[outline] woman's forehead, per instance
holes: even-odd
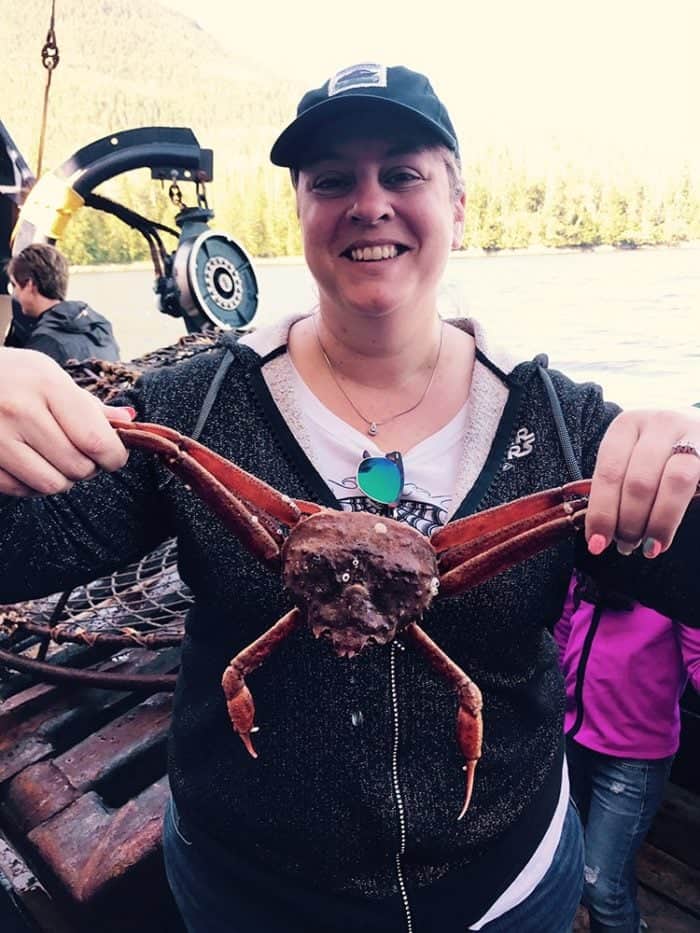
[[[382,153],[387,156],[398,154],[416,152],[440,146],[440,140],[409,118],[386,114],[381,117],[377,114],[348,115],[326,123],[309,138],[307,148],[300,167],[314,163],[323,159],[343,157],[359,154],[364,150]]]

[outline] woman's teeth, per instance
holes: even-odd
[[[350,254],[353,261],[376,261],[386,259],[394,258],[399,254],[396,245],[392,245],[370,246],[352,249]]]

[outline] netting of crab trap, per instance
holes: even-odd
[[[109,575],[64,593],[23,603],[0,607],[0,628],[17,643],[19,632],[60,643],[67,642],[116,648],[135,644],[146,648],[159,648],[180,644],[184,629],[184,617],[193,600],[190,592],[180,578],[176,566],[176,542],[171,539],[139,560]]]
[[[70,360],[63,366],[75,383],[98,397],[103,402],[109,404],[120,394],[132,386],[138,377],[149,369],[171,365],[212,349],[216,346],[223,332],[215,327],[206,325],[201,332],[185,335],[172,345],[157,349],[129,362],[114,362],[92,359],[81,362]]]

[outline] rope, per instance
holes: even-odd
[[[52,5],[50,23],[45,42],[41,52],[42,65],[47,71],[47,77],[44,95],[42,118],[37,159],[37,168],[36,175],[38,179],[41,175],[46,132],[49,97],[52,75],[59,62],[60,57],[56,39],[54,26],[55,22],[55,0],[52,0]]]

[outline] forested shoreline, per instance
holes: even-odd
[[[641,180],[623,187],[573,172],[550,180],[502,171],[497,185],[483,182],[484,167],[478,164],[466,168],[467,214],[463,247],[490,250],[540,248],[588,248],[605,245],[627,248],[677,244],[700,239],[700,193],[687,176],[659,191]],[[277,257],[299,255],[301,246],[291,184],[285,172],[269,167],[246,176],[225,177],[212,187],[212,205],[215,209],[214,226],[235,236],[254,257]],[[75,264],[122,263],[148,258],[146,243],[139,235],[96,211],[81,210],[68,227],[62,246]],[[153,183],[120,179],[111,195],[151,218],[173,225],[174,209],[161,191],[152,191]]]
[[[192,126],[202,146],[215,149],[215,179],[207,193],[216,215],[212,225],[233,235],[256,257],[299,255],[301,246],[291,185],[287,173],[268,164],[267,153],[277,131],[291,115],[302,88],[271,74],[244,57],[236,60],[190,20],[145,0],[99,0],[87,5],[79,0],[62,0],[56,30],[62,58],[52,83],[45,168],[56,166],[80,147],[100,137],[140,125]],[[540,167],[537,159],[519,160],[508,146],[464,140],[467,213],[463,247],[488,250],[571,247],[673,245],[700,238],[700,175],[690,162],[668,167],[662,179],[657,172],[613,164],[602,171],[586,156],[563,155]],[[1,117],[30,163],[35,158],[45,77],[38,54],[45,37],[46,2],[27,0],[3,13],[4,54],[0,59],[0,80],[5,91]],[[72,218],[60,243],[73,264],[125,263],[149,258],[145,239],[116,220],[85,208]],[[101,187],[100,192],[159,222],[173,226],[176,211],[161,187],[144,170],[119,177]],[[184,202],[195,203],[194,194],[183,185]]]

